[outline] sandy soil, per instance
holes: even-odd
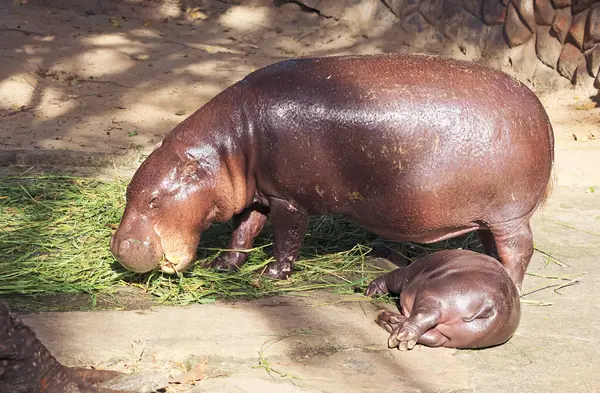
[[[406,47],[361,33],[361,28],[302,10],[298,4],[287,3],[275,8],[267,1],[256,1],[254,6],[241,6],[215,0],[197,2],[202,7],[186,12],[173,4],[148,1],[125,4],[102,1],[103,7],[99,12],[95,1],[70,2],[66,0],[49,2],[55,6],[45,6],[43,1],[32,1],[20,6],[4,0],[0,4],[0,104],[1,132],[0,149],[66,150],[122,154],[138,149],[148,149],[180,121],[223,89],[257,68],[286,58],[298,56],[367,53],[387,51],[407,51]],[[547,97],[544,104],[557,111],[579,105],[589,105],[588,94],[563,93]],[[570,126],[576,126],[581,138],[597,124],[597,111],[582,111]],[[572,131],[566,131],[567,138],[571,138]]]
[[[580,284],[562,289],[558,295],[550,288],[525,298],[554,304],[543,308],[536,302],[523,308],[523,319],[517,335],[506,345],[485,351],[419,350],[404,355],[384,348],[386,335],[372,322],[375,310],[357,303],[318,295],[304,302],[287,298],[169,310],[87,313],[30,314],[26,319],[58,358],[70,364],[95,364],[130,370],[179,369],[189,356],[206,356],[214,376],[229,375],[199,383],[195,391],[262,392],[338,391],[365,392],[392,388],[396,391],[577,392],[600,391],[598,348],[600,309],[595,301],[600,295],[599,235],[600,221],[600,110],[595,90],[568,89],[540,96],[555,128],[557,185],[545,209],[537,212],[533,224],[537,249],[529,272],[548,277],[586,273]],[[53,165],[64,171],[79,171],[83,167],[97,164],[100,156],[108,166],[116,155],[136,158],[125,170],[129,175],[141,157],[177,123],[224,88],[258,67],[289,57],[320,54],[377,53],[394,45],[363,34],[355,27],[302,10],[297,4],[240,6],[214,0],[197,2],[201,7],[186,13],[173,4],[141,1],[135,7],[103,1],[100,10],[97,1],[54,1],[52,8],[39,0],[20,5],[0,0],[0,160],[5,166],[17,158],[26,170],[26,164]],[[269,355],[278,368],[298,374],[302,379],[272,380],[263,369],[254,369],[261,345],[271,337],[288,334],[292,329],[308,329],[317,333],[273,348]],[[525,289],[566,281],[528,275]],[[551,253],[565,265],[546,264],[543,253]]]
[[[374,48],[362,36],[356,37],[349,26],[327,26],[335,23],[314,13],[301,11],[297,4],[286,4],[276,8],[269,6],[237,6],[218,1],[205,1],[201,10],[184,13],[174,6],[144,2],[132,8],[121,5],[108,7],[102,14],[86,15],[84,5],[74,8],[51,8],[31,3],[17,7],[4,0],[0,5],[0,57],[2,61],[0,72],[0,113],[4,138],[0,142],[1,149],[63,149],[96,152],[124,153],[131,149],[147,147],[155,143],[176,124],[223,89],[258,67],[292,56],[326,53],[350,53],[371,52]],[[325,35],[322,30],[331,27]]]

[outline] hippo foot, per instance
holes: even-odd
[[[366,296],[371,297],[378,295],[384,295],[389,293],[386,282],[385,275],[382,275],[373,280],[369,285],[366,291]]]
[[[249,255],[241,252],[225,252],[220,255],[213,260],[208,266],[209,268],[221,271],[235,271],[239,269],[239,267],[245,263]]]
[[[409,319],[399,313],[395,313],[385,310],[381,310],[376,321],[375,322],[391,334],[388,340],[388,347],[393,348],[398,347],[399,350],[404,351],[413,349],[416,345],[420,337],[416,330],[412,329],[410,325],[405,323]]]
[[[274,279],[283,280],[287,279],[291,275],[293,268],[293,264],[288,262],[272,262],[267,265],[263,271],[262,275],[266,277]]]
[[[388,311],[389,310],[382,309],[378,314],[378,316],[375,322],[389,333],[393,333],[396,327],[400,325],[405,322],[408,318],[401,314]]]

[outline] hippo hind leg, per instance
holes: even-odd
[[[394,334],[394,331],[397,330],[400,325],[408,319],[400,314],[387,311],[388,310],[381,310],[375,322],[390,334]],[[433,328],[425,332],[417,341],[420,344],[431,347],[441,347],[448,342],[448,338],[445,336],[435,328]]]
[[[384,309],[379,312],[377,319],[375,321],[378,325],[391,334],[393,333],[397,326],[401,325],[407,318],[401,314],[393,312]]]
[[[523,218],[498,224],[492,224],[488,225],[500,261],[515,284],[520,293],[525,273],[533,255],[533,238],[529,220],[530,216]]]
[[[441,316],[441,305],[437,299],[430,297],[416,300],[415,305],[411,312],[411,315],[400,323],[396,314],[395,319],[388,317],[393,329],[388,340],[388,345],[390,348],[397,347],[401,350],[411,350],[419,342],[424,335],[436,327],[440,320]],[[441,337],[435,337],[434,333],[430,333],[424,337],[424,343],[426,343],[431,339],[431,344],[437,344]],[[386,319],[385,313],[390,313],[385,311],[379,314],[380,319]]]

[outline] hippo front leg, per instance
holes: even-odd
[[[390,293],[394,294],[398,294],[401,292],[402,284],[405,274],[406,268],[399,268],[384,274],[378,277],[371,282],[368,287],[366,291],[366,296],[371,297],[378,295],[382,295]]]
[[[267,221],[267,217],[268,209],[263,206],[257,204],[253,204],[242,212],[233,218],[234,230],[228,248],[232,250],[243,250],[252,248],[255,238],[259,235]],[[230,271],[235,270],[245,264],[248,258],[248,253],[241,251],[226,251],[219,255],[216,259],[211,262],[210,267],[220,270]]]
[[[273,198],[269,200],[270,204],[270,211],[271,225],[273,232],[273,255],[275,262],[269,263],[266,267],[263,274],[268,277],[279,279],[286,279],[292,273],[294,263],[298,255],[305,236],[308,225],[309,215],[304,209],[295,203],[277,198]]]

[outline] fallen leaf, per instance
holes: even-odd
[[[189,19],[194,20],[204,20],[208,18],[208,16],[204,13],[199,10],[199,9],[196,8],[188,12],[188,15]]]
[[[586,192],[587,193],[594,193],[595,191],[595,187],[591,186],[591,188],[590,186]]]
[[[109,20],[112,26],[115,27],[121,27],[120,21],[116,18],[115,17],[111,17]]]
[[[169,381],[170,384],[195,384],[196,381],[200,381],[205,379],[204,369],[207,362],[206,358],[205,358],[193,368],[189,371],[174,378]]]
[[[221,52],[226,53],[236,53],[236,51],[234,51],[225,47],[217,45],[202,45],[201,44],[200,49],[208,53],[217,53]]]
[[[142,54],[134,56],[134,59],[140,61],[145,61],[149,59],[149,55],[147,54]]]
[[[148,27],[151,26],[151,22],[147,20],[145,21],[144,21],[143,25],[144,27]]]
[[[594,102],[590,103],[589,103],[578,105],[574,108],[577,110],[590,110],[596,108],[596,103]]]
[[[179,111],[175,112],[175,115],[180,116],[185,115],[186,111],[184,110],[177,110]]]

